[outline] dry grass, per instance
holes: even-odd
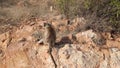
[[[19,0],[15,1],[17,0],[10,0],[8,1],[6,0],[2,2],[0,8],[0,18],[5,19],[11,19],[15,21],[18,20],[18,21],[29,18],[34,16],[35,17],[40,17],[44,15],[48,12],[48,8],[49,8],[47,5],[47,0],[46,1],[42,0],[23,0],[17,1]],[[12,3],[13,1],[13,5]]]
[[[50,0],[1,0],[0,3],[0,26],[8,25],[8,24],[12,26],[15,26],[21,22],[21,21],[25,20],[29,19],[28,20],[33,17],[37,17],[38,18],[43,16],[47,14],[48,12],[49,14],[49,8],[48,4],[49,2],[48,1]],[[0,30],[2,30],[1,27]],[[4,27],[7,28],[9,27]]]

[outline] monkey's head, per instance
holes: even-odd
[[[49,23],[44,23],[44,27],[46,28],[50,28],[51,26],[51,24]]]

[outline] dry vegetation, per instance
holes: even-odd
[[[45,14],[47,18],[47,14],[50,13],[49,10],[49,9],[51,5],[60,13],[66,15],[66,18],[69,19],[73,19],[77,17],[83,17],[87,20],[87,24],[82,29],[78,29],[78,30],[87,29],[93,29],[94,31],[101,32],[110,32],[119,33],[120,31],[120,1],[118,0],[86,0],[0,0],[0,23],[1,25],[5,25],[7,24],[12,25],[12,26],[17,24],[21,21],[29,19],[33,17],[39,18],[44,17]]]
[[[46,1],[42,0],[1,0],[0,5],[0,19],[9,19],[9,21],[11,21],[15,23],[19,23],[17,22],[25,19],[28,19],[32,17],[40,17],[46,14],[47,12],[48,14],[48,11],[47,0]]]
[[[66,15],[68,19],[69,18],[75,18],[76,16],[81,17],[82,17],[86,18],[87,22],[85,29],[86,28],[90,28],[94,30],[94,31],[101,32],[107,32],[105,31],[109,32],[114,31],[115,33],[119,32],[118,33],[120,32],[120,27],[119,29],[120,25],[120,1],[118,0],[74,0],[76,1],[72,0],[56,0],[57,4],[57,6],[61,12],[62,13]]]
[[[21,21],[28,20],[34,17],[38,18],[39,16],[39,18],[43,16],[48,13],[49,13],[48,7],[49,8],[47,3],[48,3],[49,0],[0,0],[0,33],[2,33],[8,31],[11,26],[18,26],[16,25],[20,24]],[[7,28],[6,26],[7,24]]]

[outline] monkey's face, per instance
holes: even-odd
[[[47,28],[51,27],[51,24],[47,23],[44,23],[44,27]]]

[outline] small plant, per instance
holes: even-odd
[[[57,6],[59,11],[63,14],[65,14],[67,18],[69,18],[73,15],[74,15],[76,8],[77,5],[75,3],[77,2],[74,0],[56,0],[56,2],[55,2]]]
[[[111,12],[112,15],[110,16],[110,20],[111,26],[116,30],[114,31],[120,32],[120,1],[118,0],[111,0],[110,5],[112,7]]]

